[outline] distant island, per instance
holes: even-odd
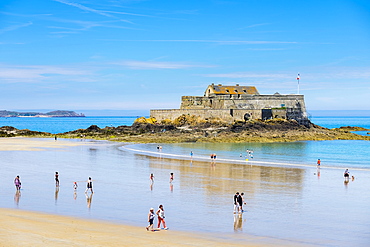
[[[33,112],[18,112],[14,111],[0,110],[0,117],[85,117],[85,115],[81,113],[82,114],[79,114],[73,111],[65,111],[61,110],[53,111],[47,113]]]

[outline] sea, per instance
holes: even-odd
[[[250,234],[261,239],[261,244],[273,245],[277,241],[284,241],[292,246],[308,245],[319,246],[370,246],[370,195],[369,190],[370,184],[369,141],[310,141],[286,143],[254,143],[232,144],[221,143],[139,144],[77,139],[58,139],[57,142],[77,144],[76,145],[58,149],[48,147],[39,151],[0,151],[0,207],[12,208],[102,220],[139,226],[146,227],[148,209],[163,204],[169,229],[210,234],[216,239],[235,241],[247,241]],[[0,126],[13,126],[17,128],[57,133],[88,127],[94,124],[102,128],[109,126],[131,125],[137,117],[87,117],[83,118],[22,118],[0,119]],[[329,128],[345,126],[358,126],[370,129],[370,117],[329,117],[321,116],[310,119],[316,124]],[[233,213],[233,196],[236,191],[245,193],[246,203],[243,214]],[[95,194],[85,194],[86,180],[92,176]],[[21,193],[17,194],[12,181],[17,174],[23,183]],[[354,180],[344,181],[343,171],[348,168]],[[54,185],[54,172],[59,171],[60,187]],[[47,143],[56,141],[52,138],[41,138],[36,140]],[[215,161],[208,158],[211,153],[218,154]],[[79,186],[76,193],[73,189],[73,184],[76,180]],[[316,168],[316,160],[321,159],[321,168]],[[169,182],[170,173],[174,173],[174,182]],[[245,152],[253,149],[253,159]],[[154,173],[154,183],[150,183],[149,176]],[[158,145],[162,146],[161,153],[157,149]]]

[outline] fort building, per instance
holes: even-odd
[[[237,121],[244,121],[256,119],[266,120],[276,118],[289,119],[294,119],[299,123],[305,125],[309,123],[307,116],[304,99],[304,95],[289,94],[291,95],[282,95],[278,93],[271,95],[261,95],[255,86],[241,86],[237,84],[234,86],[226,86],[219,84],[217,85],[213,84],[208,86],[203,96],[182,96],[180,109],[151,110],[150,115],[160,121],[166,119],[173,120],[182,115],[195,115],[207,120],[207,119],[218,118],[230,123]]]

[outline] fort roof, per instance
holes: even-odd
[[[209,85],[206,90],[204,95],[208,97],[208,96],[215,95],[221,95],[240,94],[255,95],[259,95],[259,93],[255,86],[239,86],[239,84],[237,84],[234,86],[222,86],[222,84],[215,85],[213,84],[211,85]]]

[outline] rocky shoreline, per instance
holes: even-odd
[[[328,129],[311,123],[307,126],[300,125],[294,120],[289,120],[277,119],[264,121],[258,120],[229,124],[213,119],[213,120],[197,122],[195,118],[186,116],[181,119],[171,122],[168,121],[157,123],[152,119],[141,118],[136,120],[132,126],[107,127],[103,128],[93,125],[86,129],[80,129],[64,133],[56,134],[60,138],[80,138],[106,140],[124,142],[151,143],[169,143],[192,142],[226,142],[230,143],[251,142],[288,142],[314,140],[370,140],[370,136],[359,135],[351,132],[360,129],[357,127],[346,127],[334,129]],[[17,136],[40,137],[53,137],[56,135],[50,133],[27,130],[19,130],[13,127],[8,126],[0,127],[0,137],[13,137]]]

